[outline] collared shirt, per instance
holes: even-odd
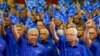
[[[3,39],[1,35],[0,36],[0,56],[3,56],[3,53],[6,46],[6,43]]]
[[[100,36],[98,35],[96,39],[96,42],[98,42],[100,46]]]
[[[17,41],[16,41],[11,29],[11,27],[9,28],[7,27],[5,28],[6,34],[4,37],[5,40],[7,44],[5,51],[5,56],[21,56],[19,55],[20,47],[18,45]]]
[[[73,45],[73,47],[68,44],[68,42],[62,41],[60,40],[57,44],[58,47],[60,51],[60,56],[87,56],[86,50],[84,46],[77,43],[74,47]]]
[[[24,38],[23,39],[23,35],[19,40],[19,44],[21,48],[21,56],[45,56],[45,50],[44,46],[40,45],[42,44],[37,43],[37,44],[38,45],[34,46],[30,43]]]
[[[46,52],[46,56],[58,56],[58,54],[56,46],[53,42],[49,41],[43,42],[45,41],[40,41],[40,45],[41,43],[45,48]]]
[[[87,52],[86,52],[88,56],[93,56],[90,50],[88,49],[90,48],[87,48],[85,43],[83,39],[81,38],[79,38],[79,44],[84,45],[86,49]]]
[[[91,43],[91,44],[90,48],[89,48],[93,56],[100,56],[100,44],[98,42],[94,41]]]

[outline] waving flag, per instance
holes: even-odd
[[[93,19],[95,23],[96,24],[98,29],[100,29],[100,15],[97,16],[93,18]]]
[[[26,25],[28,29],[33,28],[37,27],[36,26],[36,25],[30,17],[28,17],[26,21]]]
[[[75,5],[73,4],[69,5],[67,8],[67,12],[69,17],[74,16],[77,10]]]
[[[49,16],[47,12],[46,12],[43,18],[43,23],[47,25],[47,24],[51,23],[49,22],[51,21]]]
[[[46,4],[45,0],[38,0],[38,4],[41,6],[44,6]]]
[[[4,10],[2,11],[8,10],[8,6],[6,2],[2,2],[1,4],[0,2],[0,9]]]
[[[2,23],[3,11],[0,11],[0,24],[2,24]]]
[[[21,12],[23,9],[20,5],[16,4],[17,10],[19,12]]]
[[[43,13],[44,11],[44,7],[40,6],[42,7],[36,7],[36,12],[39,13]]]
[[[11,20],[14,25],[16,25],[19,21],[18,17],[14,15],[11,13],[9,15],[9,19]]]
[[[9,9],[8,8],[7,3],[3,2],[1,3],[0,4],[0,24],[2,24],[2,18],[5,12],[5,10]]]
[[[67,23],[67,16],[56,11],[55,11],[54,15],[53,15],[55,19],[59,19],[61,21],[65,23]]]
[[[59,0],[58,3],[60,5],[64,5],[65,3],[65,1],[63,0]]]
[[[37,6],[38,2],[37,0],[25,0],[26,5],[28,10],[31,12],[33,11],[36,6]]]

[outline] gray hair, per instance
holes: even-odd
[[[57,34],[60,35],[64,35],[64,30],[63,29],[59,29],[58,31],[57,29]]]
[[[76,28],[70,28],[66,30],[69,31],[73,31],[73,34],[74,32],[77,36],[78,32]]]
[[[37,32],[35,33],[39,34],[39,30],[38,32],[37,28],[31,28],[29,29],[28,30],[28,34],[31,33]]]

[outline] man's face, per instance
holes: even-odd
[[[27,17],[27,10],[23,10],[21,13],[21,17]]]
[[[76,40],[77,38],[77,34],[72,30],[66,30],[66,37],[68,42],[72,42]]]
[[[11,12],[16,15],[17,14],[17,10],[13,8],[11,8]]]
[[[43,28],[44,28],[43,22],[39,21],[37,23],[37,29],[39,30]]]
[[[94,28],[90,28],[89,31],[89,37],[92,41],[93,40],[96,38],[97,34],[96,30]]]
[[[41,29],[40,32],[40,39],[44,41],[47,40],[48,36],[48,34],[46,30],[45,29]]]
[[[83,37],[84,33],[84,29],[82,27],[78,27],[77,29],[78,31],[78,35],[79,37]]]
[[[78,24],[80,20],[79,21],[79,16],[77,15],[75,15],[73,19],[74,23],[77,24]]]
[[[61,21],[58,19],[54,19],[54,22],[57,27],[59,27],[61,25]]]
[[[38,34],[35,32],[32,32],[28,33],[28,41],[31,43],[36,43],[37,42]]]
[[[5,21],[5,25],[7,26],[11,25],[11,23],[10,18],[9,20],[6,16]]]
[[[24,27],[21,27],[17,26],[16,29],[17,27],[17,31],[19,34],[20,35],[23,33],[24,29],[21,29]]]

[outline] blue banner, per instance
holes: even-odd
[[[10,12],[9,18],[12,22],[15,26],[19,21],[18,17],[16,16],[11,13]]]
[[[3,11],[0,11],[0,24],[2,24],[2,23]]]
[[[26,5],[28,10],[31,12],[32,12],[37,5],[38,4],[37,0],[25,0]]]

